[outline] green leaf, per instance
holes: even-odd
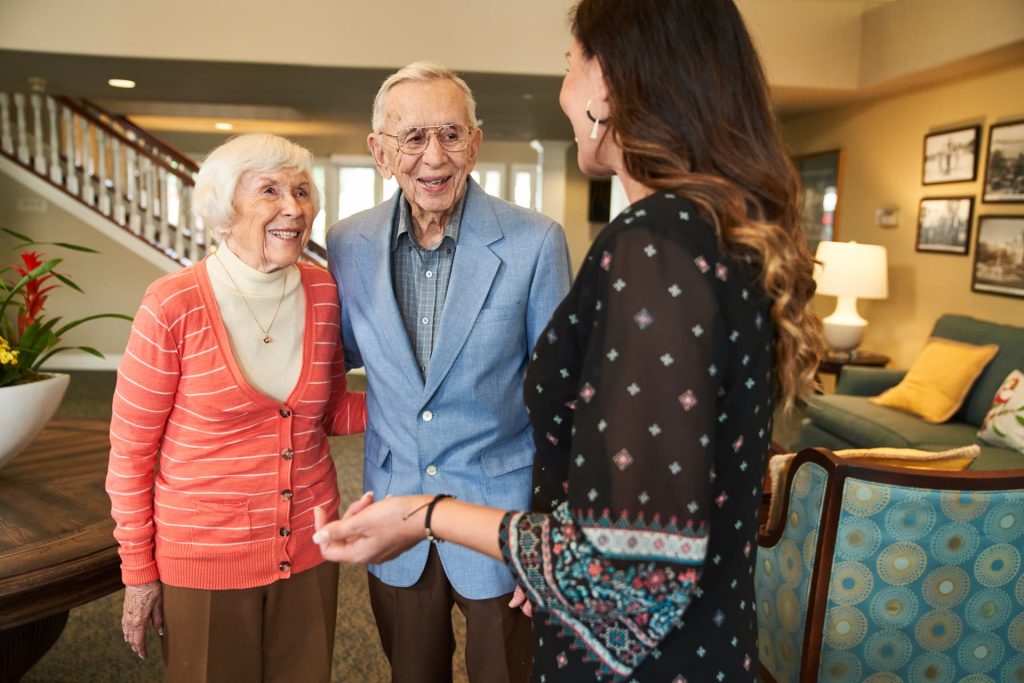
[[[1000,430],[993,424],[991,427],[992,431],[999,437],[1004,439],[1007,435]]]
[[[80,252],[98,254],[99,252],[91,248],[66,242],[55,242],[51,243],[44,243]]]
[[[54,272],[53,275],[60,281],[69,287],[81,293],[84,293],[82,289],[68,277],[63,275],[59,273]]]
[[[130,322],[134,319],[132,317],[124,314],[109,313],[97,314],[73,321],[58,329],[55,333],[57,337],[63,337],[66,332],[86,322],[97,319],[122,319]]]
[[[35,370],[42,366],[48,359],[59,353],[72,350],[80,350],[104,360],[105,356],[93,347],[83,346],[77,346],[75,347],[59,347],[52,350],[37,360],[31,369]]]
[[[1016,415],[1015,418],[1018,423],[1022,426],[1024,426],[1024,417],[1020,416],[1021,415]]]
[[[16,232],[7,228],[0,228],[0,230],[6,233],[23,241],[34,244],[34,240],[26,235]]]

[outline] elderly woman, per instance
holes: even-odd
[[[440,495],[392,497],[372,504],[369,495],[351,505],[345,520],[325,525],[315,537],[331,559],[364,562],[386,560],[426,538],[456,543],[508,562],[535,609],[532,678],[537,681],[755,681],[758,657],[753,574],[761,484],[776,401],[785,408],[810,393],[821,349],[821,322],[812,314],[813,261],[799,226],[798,182],[779,138],[761,66],[733,0],[582,0],[575,9],[560,103],[577,136],[579,167],[589,175],[618,175],[632,204],[597,236],[572,288],[536,344],[524,387],[536,447],[532,510],[507,512]]]
[[[347,391],[339,329],[340,312],[335,284],[327,271],[299,262],[320,204],[307,150],[275,135],[253,134],[234,138],[211,153],[198,174],[194,198],[195,214],[221,237],[218,250],[200,262],[155,281],[144,294],[118,374],[110,433],[112,447],[107,482],[120,550],[125,593],[122,624],[125,641],[144,659],[146,622],[150,620],[162,636],[166,681],[240,680],[329,681],[335,625],[337,566],[323,561],[311,537],[315,507],[333,517],[338,507],[336,475],[326,436],[363,431],[365,423],[365,395]]]

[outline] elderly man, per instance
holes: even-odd
[[[545,217],[488,195],[470,178],[483,136],[476,124],[475,103],[467,84],[452,71],[431,63],[414,63],[385,79],[374,101],[373,130],[367,140],[381,175],[396,178],[400,189],[390,201],[335,224],[328,235],[329,262],[342,298],[342,328],[347,366],[367,368],[369,421],[365,441],[364,484],[374,495],[449,494],[462,500],[512,509],[529,507],[534,446],[523,402],[524,371],[533,345],[570,285],[567,244],[561,226]],[[450,681],[453,644],[451,606],[457,604],[467,620],[466,667],[473,683],[527,680],[531,660],[529,620],[516,606],[521,600],[508,569],[498,562],[460,546],[424,541],[396,559],[369,568],[370,597],[382,644],[392,666],[392,681]]]

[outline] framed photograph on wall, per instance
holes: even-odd
[[[982,198],[984,202],[1024,202],[1024,120],[990,125],[984,189]]]
[[[923,198],[920,203],[916,251],[964,255],[968,255],[970,230],[973,214],[974,197],[969,196],[956,197]]]
[[[839,213],[839,204],[842,170],[842,151],[837,149],[830,151],[794,157],[793,162],[800,176],[802,184],[802,203],[801,208],[802,224],[811,253],[815,253],[819,241],[836,241]]]
[[[971,126],[958,129],[926,134],[924,141],[924,151],[922,183],[926,185],[955,182],[962,182],[975,180],[977,173],[977,165],[980,134],[980,126]]]
[[[972,290],[980,292],[1024,298],[1024,215],[1018,216],[991,215],[979,217],[975,250],[975,256],[972,280]]]

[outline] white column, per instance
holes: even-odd
[[[113,137],[111,145],[112,157],[112,164],[111,175],[113,186],[112,190],[113,194],[113,220],[122,226],[126,224],[126,210],[124,200],[125,191],[123,179],[124,163],[121,152],[121,145],[119,137]]]
[[[126,190],[129,202],[129,209],[128,226],[135,235],[141,235],[141,190],[140,186],[141,174],[137,152],[133,146],[127,146],[125,167],[126,179]]]
[[[29,147],[28,146],[26,125],[25,118],[25,95],[17,92],[14,96],[16,115],[17,153],[17,157],[19,161],[26,165],[31,163]]]
[[[161,165],[157,167],[157,176],[159,203],[159,243],[162,249],[166,251],[170,249],[169,221],[167,205],[167,170]]]
[[[34,168],[37,173],[44,176],[47,174],[47,167],[46,158],[43,145],[44,139],[44,132],[42,121],[42,97],[37,93],[30,94],[30,101],[32,110],[33,126]]]
[[[155,243],[156,237],[156,226],[154,205],[155,181],[154,165],[151,159],[143,156],[141,164],[143,170],[144,180],[144,197],[145,211],[143,221],[143,233],[145,238],[151,243]]]
[[[60,134],[57,121],[58,119],[58,109],[57,104],[53,97],[47,96],[46,99],[48,114],[50,137],[49,152],[49,176],[51,181],[58,185],[63,185],[63,175],[60,163]]]
[[[3,152],[13,155],[14,151],[13,138],[11,132],[9,113],[10,100],[8,93],[0,93],[0,148]]]
[[[98,178],[97,182],[99,195],[99,208],[102,214],[109,217],[111,213],[111,203],[107,183],[106,160],[107,156],[106,133],[104,129],[97,127],[97,145],[98,165],[97,174]]]
[[[190,228],[190,210],[192,187],[179,179],[177,180],[179,188],[179,198],[178,213],[175,233],[174,254],[177,259],[187,258],[185,237],[186,233]]]
[[[79,196],[80,189],[78,176],[75,164],[75,134],[73,114],[69,108],[63,108],[62,117],[65,136],[66,178],[66,188],[68,192],[75,196]]]
[[[95,206],[96,200],[95,189],[92,176],[93,164],[91,154],[91,143],[89,133],[89,120],[80,117],[81,144],[82,199],[90,206]]]

